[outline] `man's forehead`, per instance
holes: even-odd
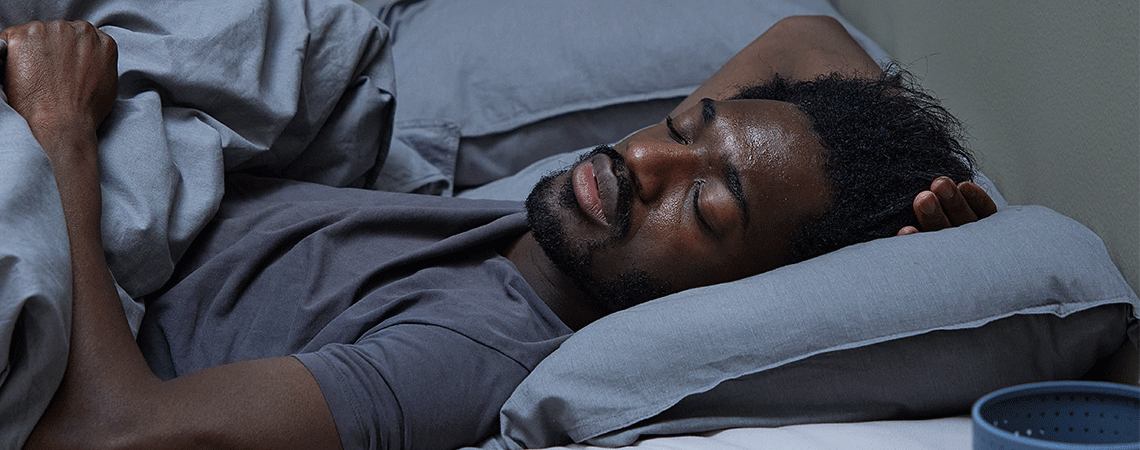
[[[774,100],[734,100],[744,122],[736,139],[748,142],[734,158],[740,171],[746,200],[755,207],[751,213],[760,222],[783,221],[799,222],[806,217],[822,213],[830,204],[830,182],[825,170],[826,150],[811,126],[810,118],[793,104]],[[730,109],[722,104],[719,113],[726,116]]]
[[[822,144],[811,125],[810,118],[795,106],[789,103],[771,100],[732,100],[738,103],[731,106],[723,105],[717,112],[724,120],[724,144],[737,164],[744,168],[770,171],[776,168],[800,165],[817,168],[824,151]]]

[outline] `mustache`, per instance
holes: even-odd
[[[628,235],[632,226],[632,203],[635,185],[628,167],[625,158],[610,145],[603,144],[582,155],[574,166],[599,154],[607,156],[612,162],[612,167],[616,178],[617,186],[616,217],[611,239],[622,239]],[[569,193],[570,206],[576,207],[572,186],[567,185],[564,191],[562,201],[566,200],[565,195]]]

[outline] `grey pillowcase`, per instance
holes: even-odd
[[[798,14],[838,15],[826,0],[719,0],[711,3],[686,0],[484,0],[440,1],[400,0],[385,7],[380,18],[392,28],[392,47],[398,91],[391,153],[404,157],[417,154],[430,164],[407,164],[414,169],[435,169],[434,174],[404,173],[409,183],[453,179],[460,187],[479,185],[510,174],[543,157],[617,139],[634,130],[663,119],[668,112],[735,54],[782,17]],[[851,26],[847,27],[876,61],[887,59],[886,53]],[[449,192],[450,186],[437,189]]]
[[[776,426],[796,423],[911,418],[964,413],[975,399],[1000,387],[1026,382],[1080,377],[1100,358],[1112,353],[1140,327],[1135,310],[1140,302],[1112,263],[1098,237],[1082,225],[1044,207],[1022,206],[1003,209],[990,218],[954,229],[872,241],[746,279],[678,293],[604,318],[574,334],[521,384],[501,410],[502,435],[487,443],[485,448],[533,448],[579,442],[608,446],[627,445],[644,435],[697,432],[738,426]]]
[[[606,318],[579,331],[530,375],[502,409],[502,435],[487,443],[488,448],[540,447],[582,441],[603,445],[627,445],[643,434],[685,433],[736,426],[923,416],[966,410],[973,398],[1016,382],[1081,375],[1097,357],[1118,348],[1129,325],[1135,334],[1137,299],[1112,264],[1097,237],[1078,223],[1041,207],[1006,208],[992,218],[957,229],[874,241],[745,280],[681,293]],[[473,0],[464,2],[397,1],[381,14],[392,27],[399,94],[392,153],[421,155],[430,174],[411,174],[449,189],[448,183],[477,184],[514,171],[548,155],[557,155],[514,176],[461,195],[470,197],[523,198],[541,174],[574,161],[574,154],[558,155],[593,143],[608,142],[659,119],[730,57],[778,19],[791,14],[836,14],[828,2],[680,1],[658,2]],[[848,26],[876,61],[886,53]]]

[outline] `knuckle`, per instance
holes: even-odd
[[[75,20],[77,21],[70,22],[70,24],[74,30],[81,34],[95,34],[96,31],[98,31],[92,24],[86,21],[80,20]]]
[[[7,42],[9,49],[18,48],[22,44],[25,39],[24,33],[13,32],[9,32],[5,34],[4,39]],[[9,55],[13,52],[9,51]]]
[[[117,43],[113,37],[103,31],[96,28],[95,30],[101,41],[112,53],[117,53]]]
[[[71,26],[69,22],[61,20],[55,20],[47,23],[47,29],[52,32],[58,33],[66,30],[70,28]]]
[[[25,25],[24,32],[23,34],[29,36],[37,36],[46,33],[47,25],[42,22],[35,21],[29,23]]]

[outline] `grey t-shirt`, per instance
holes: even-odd
[[[149,301],[138,341],[155,373],[166,379],[207,367],[250,359],[294,355],[313,373],[332,411],[344,448],[454,448],[475,443],[497,430],[498,409],[521,380],[571,333],[533,291],[511,263],[496,250],[526,230],[519,203],[480,201],[355,190],[257,178],[233,177],[220,210],[180,263],[172,281]]]

